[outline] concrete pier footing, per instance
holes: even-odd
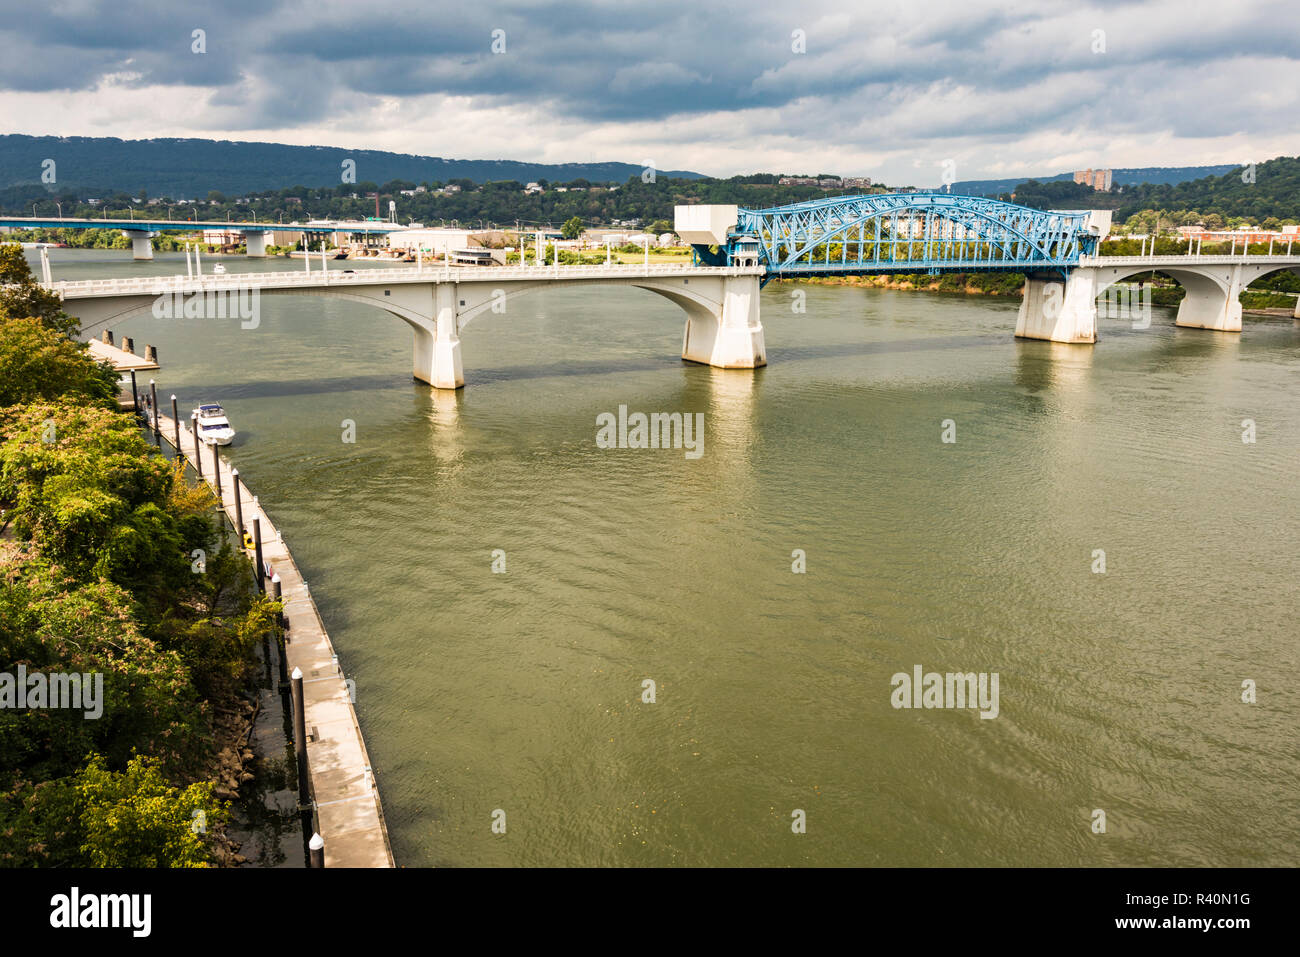
[[[723,279],[720,308],[688,308],[683,336],[682,359],[719,368],[757,368],[766,364],[765,340],[760,318],[758,277],[740,276]]]
[[[267,231],[249,231],[245,232],[246,254],[249,257],[259,258],[267,256]]]
[[[154,258],[150,232],[142,230],[123,231],[123,234],[131,239],[133,259],[138,260],[150,260]]]
[[[1177,276],[1187,292],[1179,306],[1175,322],[1177,326],[1239,333],[1242,328],[1242,306],[1239,297],[1244,288],[1241,265],[1224,269],[1224,278],[1220,282],[1216,276]]]
[[[1097,294],[1095,271],[1088,269],[1075,269],[1067,279],[1032,277],[1027,278],[1019,311],[1015,333],[1017,337],[1068,343],[1094,344],[1097,340],[1095,299]]]
[[[459,389],[465,385],[459,335],[461,292],[458,283],[444,283],[433,286],[433,315],[431,319],[411,323],[414,331],[414,378],[440,389]]]

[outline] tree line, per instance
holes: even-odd
[[[0,684],[12,690],[18,675],[102,675],[100,715],[53,707],[0,707],[0,863],[6,866],[206,866],[213,862],[213,841],[230,807],[214,794],[215,724],[249,686],[255,644],[270,632],[276,606],[254,594],[244,561],[214,518],[215,499],[205,486],[188,487],[181,470],[145,440],[135,416],[118,409],[118,375],[73,338],[78,322],[64,313],[59,299],[36,283],[18,245],[0,245],[0,612]]]

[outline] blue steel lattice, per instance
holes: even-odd
[[[845,273],[1065,270],[1077,265],[1080,255],[1093,252],[1097,238],[1087,228],[1087,211],[1042,211],[991,199],[931,192],[870,194],[830,198],[760,210],[740,210],[731,246],[742,237],[757,238],[761,260],[771,277]]]

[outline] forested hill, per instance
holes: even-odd
[[[1112,170],[1114,184],[1125,186],[1145,184],[1174,184],[1206,177],[1222,175],[1236,168],[1233,164],[1212,166],[1119,168]],[[966,195],[995,196],[1012,191],[1020,184],[1028,181],[1023,178],[960,181],[952,184],[951,192]],[[1073,182],[1073,172],[1066,172],[1050,176],[1034,178],[1040,183]]]
[[[1224,218],[1244,218],[1258,224],[1269,218],[1300,220],[1300,157],[1280,157],[1256,165],[1252,168],[1239,166],[1226,173],[1175,184],[1145,184],[1107,193],[1096,192],[1089,187],[1067,181],[1046,183],[1032,180],[1018,185],[1014,191],[1015,202],[1039,208],[1084,208],[1115,209],[1119,222],[1142,210],[1161,210],[1171,212],[1193,211],[1205,215],[1216,214]]]
[[[356,161],[356,181],[386,182],[391,180],[442,181],[469,179],[476,183],[505,180],[529,181],[543,179],[561,182],[584,178],[593,182],[623,182],[642,171],[642,166],[619,162],[544,164],[504,160],[462,160],[380,151],[267,143],[169,138],[130,141],[110,137],[39,137],[13,134],[0,136],[0,188],[41,183],[45,160],[54,159],[56,189],[90,188],[191,198],[204,196],[211,190],[232,194],[302,185],[333,186],[340,184],[344,160]],[[688,179],[702,176],[694,171],[658,171],[660,176]]]

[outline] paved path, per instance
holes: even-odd
[[[318,829],[324,841],[325,867],[394,867],[394,862],[373,771],[346,684],[331,643],[310,593],[282,537],[241,479],[239,487],[244,525],[251,532],[254,517],[259,519],[264,559],[280,577],[284,612],[291,624],[286,634],[286,660],[288,672],[298,667],[304,675],[304,707],[311,788],[317,812]],[[235,526],[234,481],[230,464],[218,455],[222,508]],[[200,444],[203,478],[215,492],[212,447]],[[180,427],[181,454],[194,467],[194,436],[185,422]],[[162,439],[174,447],[175,424],[170,416],[159,416]]]

